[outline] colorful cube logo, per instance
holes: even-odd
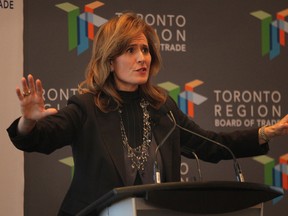
[[[286,42],[285,37],[285,33],[288,33],[288,22],[284,20],[288,17],[288,9],[285,9],[285,10],[278,12],[276,16],[276,20],[272,20],[272,15],[266,12],[261,10],[249,13],[261,21],[261,38],[262,56],[269,54],[270,61],[276,57],[280,54],[280,46],[285,46]]]
[[[190,82],[186,83],[184,87],[184,91],[181,92],[181,90],[180,86],[171,82],[164,82],[157,85],[159,86],[166,90],[168,93],[174,100],[178,105],[181,110],[186,114],[191,117],[194,118],[195,113],[194,109],[194,105],[199,105],[206,101],[208,99],[207,98],[195,92],[194,89],[198,86],[202,85],[204,82],[200,80],[197,79]]]
[[[69,51],[73,50],[73,49],[77,48],[77,54],[80,55],[89,48],[89,40],[94,40],[94,26],[99,27],[108,20],[93,13],[95,9],[97,9],[105,4],[99,1],[96,1],[89,4],[86,4],[84,8],[84,12],[80,14],[80,10],[79,7],[67,2],[55,5],[58,8],[66,12],[67,13],[68,29],[68,43]]]

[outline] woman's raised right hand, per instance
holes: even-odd
[[[43,89],[41,81],[38,78],[35,83],[33,76],[30,73],[27,78],[27,80],[24,76],[21,81],[22,87],[22,91],[18,86],[16,89],[16,93],[19,99],[22,116],[19,121],[18,126],[18,132],[21,134],[26,134],[30,132],[34,127],[37,121],[46,116],[51,115],[57,113],[57,109],[53,108],[45,109],[44,101],[43,96]]]

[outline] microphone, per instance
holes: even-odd
[[[237,181],[242,182],[246,181],[244,179],[244,178],[240,165],[237,160],[234,154],[231,149],[224,145],[220,143],[202,135],[195,132],[187,129],[177,124],[173,115],[172,111],[169,111],[170,116],[171,114],[170,118],[168,114],[168,116],[171,122],[172,121],[175,126],[176,128],[176,126],[182,130],[183,130],[189,133],[199,137],[205,140],[213,143],[227,150],[230,154],[231,155],[234,162],[234,170],[236,175]],[[193,155],[193,152],[192,153]],[[195,157],[195,154],[194,155]]]
[[[191,155],[192,153],[195,159],[197,164],[197,168],[198,172],[199,180],[202,181],[202,174],[200,166],[200,162],[198,157],[196,153],[195,152],[191,152]],[[171,121],[172,121],[174,125],[178,126],[180,128],[176,122],[176,121],[172,112],[173,111],[169,111],[169,114],[171,115],[167,115],[170,120]]]
[[[200,166],[200,162],[198,157],[196,153],[194,152],[190,152],[193,154],[196,161],[198,174],[200,182],[203,180],[202,173]]]
[[[155,151],[155,157],[153,170],[154,172],[154,182],[157,184],[161,183],[161,175],[160,170],[158,166],[157,158],[159,151],[159,150],[163,145],[164,143],[175,129],[176,127],[176,122],[172,121],[173,125],[173,126],[168,132],[164,138],[162,140],[157,147]],[[165,113],[169,118],[171,121],[170,117],[171,116],[167,114],[167,110],[163,107],[161,107],[159,111]],[[170,111],[169,111],[169,112],[173,113]],[[173,114],[172,115],[173,117]]]

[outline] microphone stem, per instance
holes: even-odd
[[[201,172],[199,159],[196,153],[194,152],[191,153],[193,154],[195,158],[197,163],[197,167],[199,179],[201,182],[203,180],[202,176],[202,172]]]
[[[157,183],[161,183],[161,176],[159,166],[158,168],[157,158],[159,150],[165,142],[175,129],[176,128],[176,124],[173,120],[173,126],[166,135],[157,147],[155,151],[155,155],[154,168],[154,182]]]
[[[177,128],[178,127],[183,130],[194,135],[204,139],[224,148],[230,153],[234,162],[234,168],[236,175],[237,180],[240,182],[244,182],[244,177],[241,170],[240,165],[237,160],[234,154],[231,150],[231,149],[224,145],[207,137],[203,136],[200,134],[194,132],[182,127],[181,126],[177,124]]]
[[[154,182],[157,184],[161,183],[161,176],[157,161],[155,161],[154,166]]]
[[[202,135],[189,130],[183,127],[182,127],[176,123],[173,113],[170,110],[170,115],[168,115],[169,118],[175,125],[176,126],[185,131],[199,137],[203,139],[211,142],[225,149],[229,152],[233,159],[234,163],[234,168],[236,175],[236,177],[239,182],[243,182],[245,181],[244,178],[242,171],[240,167],[240,165],[237,160],[234,154],[231,149],[224,145],[220,143]]]

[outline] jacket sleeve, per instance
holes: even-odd
[[[269,147],[268,143],[260,145],[258,141],[258,128],[255,128],[243,130],[239,130],[231,132],[219,132],[219,133],[203,129],[198,125],[190,118],[179,109],[174,101],[169,97],[167,103],[168,109],[173,111],[173,115],[175,115],[176,123],[180,126],[204,137],[201,137],[199,136],[180,129],[180,139],[181,151],[182,155],[189,157],[193,157],[192,152],[195,152],[200,159],[206,161],[215,163],[221,161],[219,160],[232,159],[232,156],[229,152],[225,147],[220,147],[223,145],[229,148],[234,154],[237,158],[244,157],[248,157],[265,154],[269,151]],[[209,141],[204,138],[205,137],[216,142]]]
[[[84,106],[79,99],[75,95],[68,101],[68,105],[64,108],[58,111],[58,113],[54,115],[48,116],[38,121],[37,121],[36,125],[33,130],[29,134],[24,136],[17,134],[17,127],[19,120],[19,118],[12,123],[7,130],[10,139],[16,148],[28,152],[38,152],[42,153],[49,154],[57,149],[61,148],[67,145],[71,145],[77,133],[80,129],[85,117],[85,113]]]

